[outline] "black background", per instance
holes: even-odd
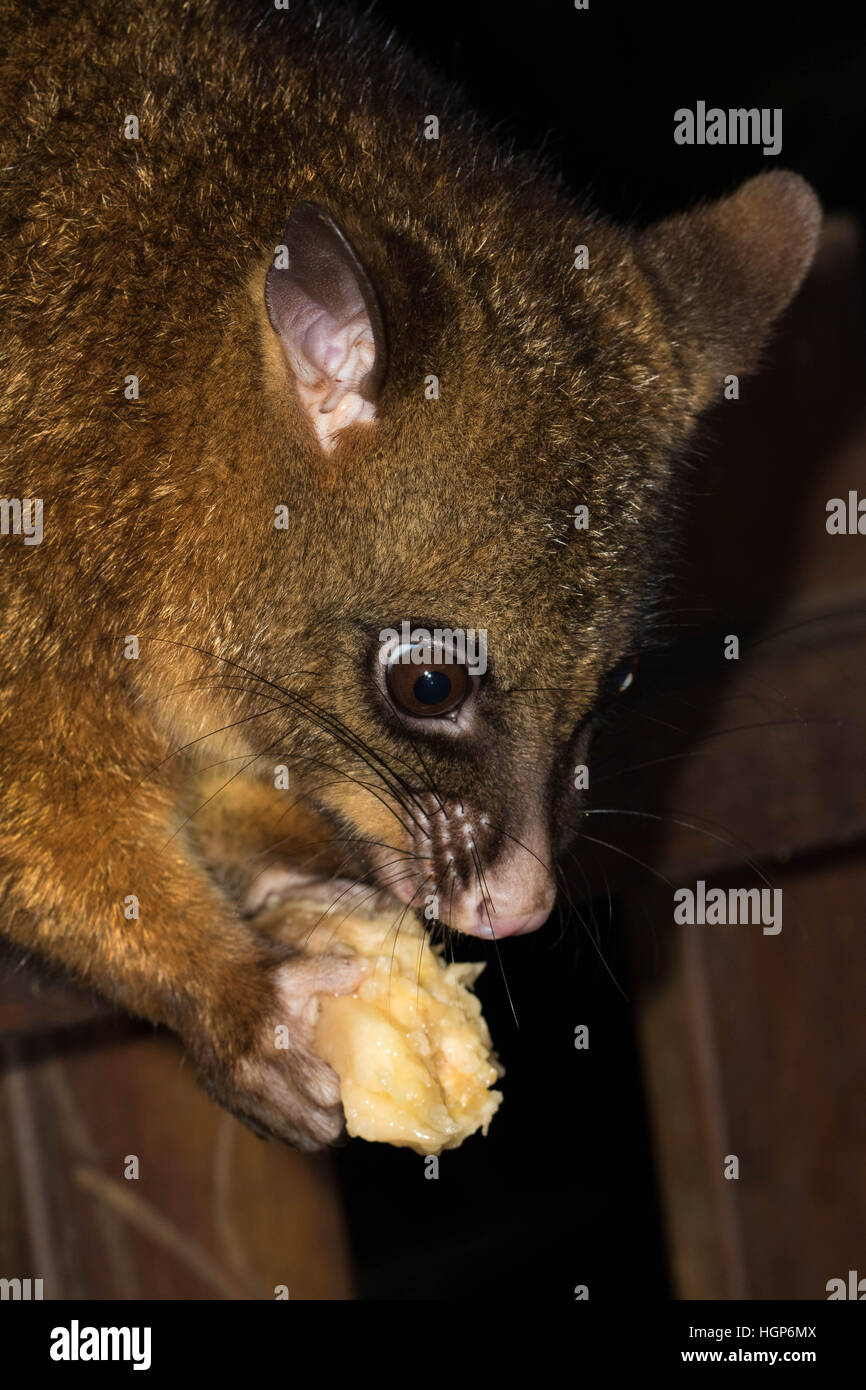
[[[811,180],[828,207],[862,207],[866,182],[866,13],[854,3],[728,3],[591,0],[589,11],[575,11],[570,0],[545,0],[468,3],[446,0],[431,7],[386,0],[373,7],[416,51],[467,91],[477,108],[489,114],[526,149],[544,149],[578,191],[588,190],[600,210],[624,220],[642,223],[701,197],[720,194],[762,168],[789,167]],[[779,157],[763,157],[760,148],[743,146],[685,147],[673,143],[673,111],[702,100],[709,106],[783,108],[783,147]]]

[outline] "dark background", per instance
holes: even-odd
[[[570,916],[503,952],[517,1028],[494,953],[478,991],[506,1070],[505,1102],[488,1135],[441,1157],[439,1181],[425,1180],[423,1160],[405,1151],[353,1142],[338,1156],[362,1298],[572,1298],[575,1284],[588,1284],[592,1300],[670,1298],[635,1042],[629,959],[615,911],[606,899],[594,903],[602,951],[591,942],[589,925]],[[863,211],[866,162],[866,21],[851,5],[592,3],[580,13],[566,0],[468,5],[447,0],[430,7],[389,0],[374,7],[416,51],[464,87],[475,103],[526,148],[543,148],[575,188],[616,219],[642,224],[703,197],[720,195],[763,167],[792,168],[811,180],[828,209]],[[673,112],[701,99],[709,106],[783,108],[783,147],[779,158],[765,157],[755,146],[679,147],[673,141]],[[582,1022],[590,1027],[590,1051],[575,1051],[572,1030]],[[487,948],[474,942],[463,954],[480,959]]]
[[[720,194],[764,167],[790,167],[811,180],[827,205],[837,208],[863,205],[866,176],[866,14],[854,3],[727,3],[591,0],[589,11],[575,11],[570,0],[547,0],[468,3],[446,0],[432,8],[385,0],[373,7],[417,52],[467,90],[477,108],[488,113],[525,148],[545,150],[578,191],[588,191],[601,210],[624,220],[643,223],[698,198]],[[780,156],[765,158],[757,147],[683,147],[673,143],[673,112],[680,107],[694,107],[699,98],[712,107],[783,107],[783,144]]]

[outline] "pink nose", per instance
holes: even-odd
[[[548,918],[551,910],[550,906],[523,915],[510,917],[497,915],[492,906],[487,900],[476,905],[475,919],[457,920],[452,923],[455,928],[468,934],[487,939],[502,939],[506,937],[531,933],[544,925]]]
[[[463,894],[458,898],[443,900],[440,909],[447,908],[447,915],[441,919],[454,929],[479,938],[494,940],[530,933],[543,926],[549,917],[555,903],[555,890],[550,882],[542,882],[534,885],[535,891],[532,895],[540,906],[533,905],[533,909],[508,913],[504,910],[507,899],[500,899],[503,910],[499,913],[490,899],[476,900],[471,894]],[[390,890],[398,899],[422,908],[423,901],[408,883],[404,881],[390,885]]]
[[[544,866],[550,852],[546,845],[541,845],[542,854],[529,854],[522,849],[502,856],[484,868],[483,892],[479,894],[469,889],[451,899],[450,895],[443,895],[449,914],[446,919],[452,928],[473,936],[493,940],[530,933],[544,925],[551,913],[555,900],[555,886],[552,873]]]
[[[555,893],[552,886],[540,885],[538,896],[543,905],[532,910],[509,915],[504,912],[498,913],[489,899],[477,901],[467,894],[454,901],[443,902],[441,906],[448,908],[448,916],[442,918],[454,929],[483,939],[496,940],[529,933],[543,926],[549,917],[554,905]],[[390,884],[390,890],[398,899],[422,908],[424,902],[407,882]]]
[[[429,879],[421,883],[405,874],[395,881],[383,875],[382,882],[398,898],[428,915],[430,905],[435,915],[453,929],[478,938],[497,940],[530,933],[544,925],[554,907],[556,892],[553,874],[547,865],[550,855],[549,845],[543,836],[536,834],[534,843],[524,843],[513,851],[502,853],[491,863],[486,863],[475,884],[461,885],[455,880],[438,894],[430,894]]]

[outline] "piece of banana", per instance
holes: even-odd
[[[312,927],[303,938],[304,950],[312,954],[354,952],[369,962],[362,983],[353,995],[322,996],[314,1049],[338,1073],[349,1135],[411,1148],[424,1156],[457,1146],[480,1128],[484,1134],[501,1102],[501,1093],[489,1088],[504,1073],[495,1056],[480,1002],[470,989],[484,968],[483,963],[444,963],[440,948],[433,948],[421,924],[406,914],[396,931],[394,913],[369,915],[337,909],[323,913],[321,900],[292,904],[293,931],[296,939],[306,917]]]

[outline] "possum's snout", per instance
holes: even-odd
[[[461,803],[440,801],[431,797],[416,814],[410,860],[414,870],[395,880],[393,868],[377,869],[377,878],[400,900],[418,909],[429,919],[436,919],[463,933],[489,940],[530,933],[544,925],[553,909],[556,893],[548,835],[537,827],[525,828],[521,838],[493,825],[486,815],[477,815]]]

